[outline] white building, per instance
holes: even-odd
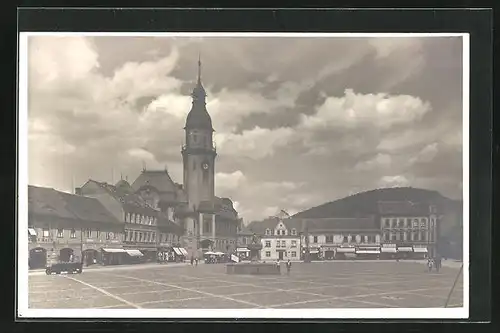
[[[301,259],[300,251],[301,247],[301,233],[302,229],[301,224],[301,220],[295,219],[281,219],[276,217],[267,219],[261,222],[252,222],[248,227],[249,230],[257,235],[261,238],[262,248],[260,255],[260,259],[263,261],[275,261],[276,259],[297,261]]]

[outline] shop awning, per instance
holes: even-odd
[[[222,252],[216,252],[213,254],[218,255],[224,255],[224,253]]]
[[[182,254],[182,255],[187,256],[188,254],[188,252],[183,248],[179,248],[179,249]]]
[[[382,253],[395,253],[397,252],[396,248],[390,247],[382,247],[381,250]]]
[[[356,254],[380,254],[380,251],[376,250],[358,250],[357,249]]]
[[[175,253],[176,254],[180,256],[181,256],[183,255],[181,251],[180,252],[179,248],[173,247],[173,249]]]
[[[413,248],[411,247],[401,247],[396,250],[399,252],[413,252]]]
[[[429,251],[427,250],[429,249],[425,248],[414,247],[413,250],[414,252],[419,253],[426,253]]]
[[[310,250],[309,253],[311,254],[315,254],[320,252],[317,250]]]
[[[237,248],[237,250],[235,251],[240,252],[250,252],[250,250],[246,248]]]
[[[30,236],[35,236],[37,235],[35,229],[32,228],[28,228],[28,232]]]
[[[127,251],[123,249],[109,248],[103,248],[101,249],[105,252],[112,253],[123,253],[127,252]]]
[[[208,251],[203,254],[205,255],[214,255],[215,253],[211,251]]]
[[[337,248],[337,252],[340,253],[355,253],[355,248]]]
[[[128,249],[124,251],[128,254],[128,255],[138,257],[143,256],[142,252],[138,251],[140,250],[132,249]]]

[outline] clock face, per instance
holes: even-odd
[[[204,170],[207,170],[209,166],[208,163],[203,163],[202,166]]]

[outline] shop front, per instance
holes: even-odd
[[[356,258],[359,259],[375,259],[373,260],[379,259],[381,253],[380,248],[376,247],[363,247],[356,249]]]
[[[380,249],[380,259],[396,259],[397,255],[397,249],[395,244],[383,244],[381,248]]]
[[[173,247],[175,262],[184,262],[186,259],[188,255],[188,253],[184,248],[180,247]]]
[[[141,248],[140,251],[143,255],[143,256],[142,260],[145,262],[155,262],[157,259],[157,249],[155,248]]]
[[[337,260],[339,260],[354,259],[356,256],[356,249],[353,247],[340,247],[336,249],[334,258]]]
[[[322,246],[321,248],[322,252],[322,256],[324,259],[325,260],[333,260],[335,259],[335,255],[336,247],[326,246]]]
[[[127,255],[126,259],[127,263],[136,264],[145,262],[144,261],[144,256],[142,252],[138,249],[125,249],[125,251]]]
[[[87,249],[83,251],[83,262],[85,266],[89,266],[102,263],[102,256],[100,252],[95,249]]]
[[[120,265],[126,262],[126,258],[128,257],[127,253],[124,249],[120,248],[102,248],[101,251],[102,264],[105,265]]]
[[[240,261],[243,260],[250,260],[250,250],[247,248],[237,248],[236,251],[236,253]]]
[[[400,259],[409,259],[413,258],[413,247],[409,246],[398,246],[397,249],[397,258]]]
[[[310,248],[309,251],[309,256],[310,260],[316,260],[314,261],[321,260],[321,255],[320,248]],[[303,258],[305,258],[306,252],[306,251],[304,248],[302,252]]]
[[[414,246],[413,249],[413,257],[416,259],[424,259],[428,258],[428,256],[429,252],[427,247],[423,246]]]

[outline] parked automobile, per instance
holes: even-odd
[[[65,272],[71,274],[81,274],[83,270],[83,263],[79,262],[59,262],[46,267],[46,273],[47,275],[51,275],[53,273],[58,274],[62,274],[60,273]]]

